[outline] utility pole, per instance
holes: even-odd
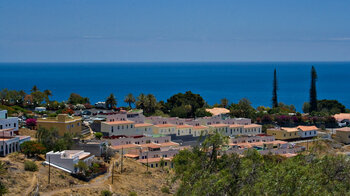
[[[122,174],[123,166],[123,149],[122,147],[121,156],[121,172]]]
[[[115,164],[113,160],[112,163],[113,164],[112,167],[112,183],[113,185],[114,177],[114,164]]]
[[[146,163],[147,169],[147,173],[148,171],[148,166],[149,168],[148,159],[148,150],[147,152],[147,165]]]
[[[50,158],[50,154],[49,157],[49,169],[48,180],[48,184],[50,184],[50,169],[51,165]]]

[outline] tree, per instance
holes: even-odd
[[[40,142],[34,141],[24,141],[20,146],[22,153],[23,153],[28,157],[32,157],[41,154],[45,153],[46,149]]]
[[[110,94],[110,95],[106,100],[106,106],[109,110],[110,109],[114,108],[117,104],[116,98],[115,98],[114,94]]]
[[[312,67],[311,72],[311,79],[310,96],[310,111],[309,111],[310,113],[314,111],[317,111],[317,95],[316,88],[317,74],[315,69],[313,65]]]
[[[130,93],[125,97],[124,102],[129,104],[130,109],[131,108],[131,104],[134,104],[135,103],[135,99],[133,95],[133,94]]]
[[[102,138],[103,134],[101,132],[97,132],[93,134],[95,135],[95,137],[100,140]]]
[[[229,100],[227,98],[223,98],[222,100],[221,98],[221,105],[220,103],[221,107],[227,108],[229,104]]]
[[[202,108],[205,106],[205,102],[203,98],[198,94],[195,94],[190,91],[185,92],[187,93],[179,93],[174,95],[167,100],[166,106],[168,111],[170,111],[170,115],[171,114],[173,109],[180,107],[186,107],[191,106],[191,110],[187,113],[187,118],[191,118],[195,117],[195,113],[198,108]]]
[[[44,90],[45,98],[45,102],[48,103],[50,102],[49,97],[53,95],[52,94],[51,90]]]
[[[145,94],[141,93],[137,98],[136,104],[136,108],[139,109],[144,109],[145,107],[146,98]]]
[[[230,112],[231,116],[235,117],[239,117],[248,118],[254,119],[256,115],[256,113],[255,109],[251,106],[251,102],[247,99],[246,98],[242,98],[239,102],[238,104],[231,104],[230,108]]]
[[[79,94],[75,93],[71,93],[69,99],[68,98],[68,103],[71,104],[75,105],[78,104],[83,104],[90,103],[89,98],[80,96]]]
[[[273,108],[274,108],[278,107],[278,103],[277,94],[278,87],[277,82],[276,69],[274,69],[274,73],[273,86],[273,91],[272,104]]]
[[[144,105],[144,111],[145,115],[149,116],[153,114],[154,113],[155,113],[157,105],[157,101],[154,95],[152,94],[148,94],[146,97]]]
[[[88,167],[84,161],[79,160],[77,164],[75,164],[75,169],[76,167],[79,171],[79,172],[84,174],[85,176],[87,169],[88,171]]]
[[[32,93],[39,91],[39,90],[36,85],[34,85],[31,90]]]

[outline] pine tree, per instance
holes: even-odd
[[[317,74],[315,69],[313,65],[312,67],[311,74],[311,80],[310,97],[310,111],[309,111],[310,113],[314,111],[317,111],[317,95],[316,88]]]
[[[278,88],[277,83],[276,68],[274,71],[273,89],[273,92],[272,103],[273,108],[279,107],[278,106],[277,92]]]

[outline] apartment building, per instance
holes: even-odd
[[[37,119],[37,127],[40,128],[40,127],[48,129],[57,129],[59,135],[62,136],[66,133],[72,133],[70,134],[80,135],[82,131],[82,118],[80,117],[70,116],[67,114],[58,114],[58,116],[57,117],[53,117],[41,118]]]
[[[6,110],[0,110],[0,129],[9,129],[13,128],[13,131],[18,131],[18,118],[16,117],[9,117],[8,115],[8,111]]]

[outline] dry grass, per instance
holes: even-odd
[[[170,182],[171,173],[166,170],[149,168],[149,172],[146,172],[146,167],[134,160],[130,159],[124,159],[124,168],[123,173],[120,173],[120,168],[115,167],[114,174],[114,182],[112,186],[111,181],[111,176],[108,177],[108,173],[94,179],[87,183],[74,178],[69,174],[53,167],[51,167],[51,183],[48,185],[48,166],[43,166],[41,161],[35,161],[39,169],[37,172],[24,171],[24,161],[27,160],[22,153],[14,153],[4,158],[0,158],[6,165],[6,172],[1,176],[2,180],[9,191],[8,195],[24,195],[28,194],[34,190],[38,183],[40,195],[55,195],[59,196],[68,195],[83,196],[96,195],[100,195],[101,191],[108,190],[117,195],[123,195],[128,196],[130,192],[135,192],[139,195],[168,195],[161,192],[161,188],[165,186],[169,187],[171,192],[174,193],[175,189]]]
[[[33,130],[26,128],[21,128],[20,127],[19,132],[20,135],[31,136],[32,139],[35,139],[36,131],[37,130]]]

